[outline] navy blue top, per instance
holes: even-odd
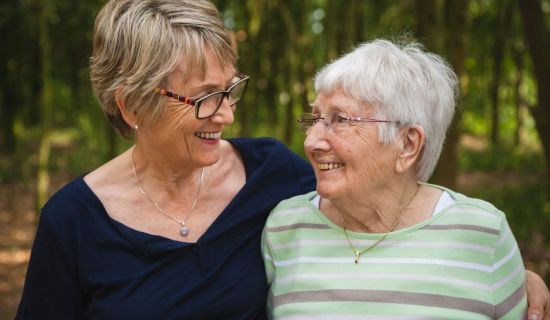
[[[17,319],[219,319],[256,319],[264,317],[267,288],[260,248],[260,236],[268,213],[281,200],[313,190],[315,186],[314,176],[309,164],[276,140],[240,138],[229,140],[242,156],[246,172],[246,184],[196,243],[185,243],[134,230],[110,218],[102,204],[80,176],[55,194],[43,207],[32,251]]]

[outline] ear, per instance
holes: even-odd
[[[126,107],[124,97],[124,87],[120,86],[116,89],[115,96],[115,101],[122,117],[126,123],[126,124],[132,128],[134,128],[137,124],[137,113],[133,112],[129,112]]]
[[[416,164],[419,160],[421,156],[423,147],[425,140],[425,134],[422,127],[418,125],[414,125],[406,128],[403,135],[404,139],[397,158],[396,165],[395,169],[397,173],[404,173]]]

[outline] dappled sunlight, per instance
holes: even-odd
[[[17,249],[15,250],[0,250],[0,264],[3,264],[7,266],[11,266],[24,263],[28,263],[28,262],[30,255],[30,249]]]

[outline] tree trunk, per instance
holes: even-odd
[[[20,42],[21,32],[20,28],[21,22],[20,12],[23,11],[18,3],[14,1],[9,1],[4,9],[12,13],[4,15],[4,19],[0,19],[0,32],[3,36],[3,47],[0,51],[0,83],[0,153],[11,155],[15,154],[16,144],[16,138],[14,130],[14,124],[16,119],[17,111],[21,109],[22,101],[20,90],[21,65],[19,57],[21,50]]]
[[[491,125],[490,136],[492,144],[496,146],[500,145],[500,115],[499,92],[501,77],[501,66],[504,54],[504,49],[510,23],[512,16],[513,2],[504,0],[500,0],[497,4],[497,27],[495,30],[495,40],[493,48],[493,57],[492,82],[490,87],[489,94],[491,109]]]
[[[326,8],[326,14],[324,26],[324,32],[326,39],[326,52],[325,61],[330,61],[336,58],[339,54],[338,49],[338,28],[340,24],[337,9],[338,9],[338,5],[337,1],[327,1]]]
[[[350,50],[353,46],[357,44],[357,35],[358,21],[357,21],[359,5],[358,0],[347,0],[346,3],[345,13],[346,17],[345,19],[346,23],[344,25],[342,38],[342,44],[341,46],[342,52],[346,52]]]
[[[435,0],[417,0],[416,6],[417,10],[417,36],[420,42],[423,43],[427,50],[433,52],[443,52],[442,44],[441,19],[439,19],[437,1]]]
[[[40,93],[40,99],[42,111],[41,116],[41,133],[38,160],[36,195],[36,200],[37,212],[40,212],[40,210],[45,203],[48,197],[49,185],[49,174],[50,142],[50,137],[51,124],[53,116],[53,110],[52,106],[53,102],[53,84],[51,78],[51,41],[49,37],[48,22],[49,18],[49,14],[46,1],[42,0],[39,4],[40,8],[40,13],[39,22],[40,28],[39,32],[40,36],[41,54],[41,70],[42,90]]]
[[[288,75],[288,86],[286,90],[290,98],[286,107],[284,133],[283,140],[288,145],[292,145],[293,139],[297,130],[296,123],[297,113],[301,111],[304,104],[307,104],[307,99],[304,94],[305,89],[304,68],[305,55],[310,45],[309,39],[303,35],[304,20],[307,21],[308,15],[303,13],[309,12],[309,1],[305,1],[299,9],[293,12],[291,7],[283,1],[279,1],[277,8],[287,31],[289,40],[285,47],[287,53],[285,57],[288,61],[289,66]]]
[[[4,94],[0,102],[0,126],[1,130],[0,134],[0,153],[10,155],[14,154],[16,147],[16,139],[14,129],[14,124],[16,117],[17,106],[19,105],[18,98],[14,91],[13,87],[10,88],[10,84],[7,80],[3,87]]]
[[[534,68],[534,72],[537,83],[537,96],[538,102],[536,107],[529,108],[534,118],[537,130],[541,140],[545,156],[545,160],[547,181],[547,187],[550,180],[550,91],[547,86],[550,82],[550,49],[550,30],[545,23],[542,9],[541,2],[536,0],[524,0],[519,1],[520,9],[523,19],[523,26],[525,41],[527,43]],[[548,191],[550,194],[550,187]]]
[[[448,60],[460,80],[463,73],[463,68],[465,56],[465,33],[467,25],[468,0],[447,0],[445,3],[444,15],[445,27],[445,40],[444,42]],[[446,142],[433,176],[432,179],[433,183],[444,185],[450,188],[455,188],[458,174],[458,149],[462,116],[460,108],[457,108],[455,115],[447,134]],[[458,102],[459,107],[461,102]]]
[[[514,80],[514,87],[515,109],[515,118],[516,126],[514,134],[514,142],[515,146],[521,145],[523,141],[523,135],[525,120],[524,122],[524,117],[525,103],[523,102],[521,86],[523,82],[524,67],[523,58],[524,51],[514,48],[512,52],[513,52],[513,57],[516,67],[516,76]]]

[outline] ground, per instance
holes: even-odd
[[[33,239],[37,216],[33,207],[33,199],[32,194],[21,185],[0,185],[0,319],[13,319],[20,298],[22,286],[30,251],[30,247]]]

